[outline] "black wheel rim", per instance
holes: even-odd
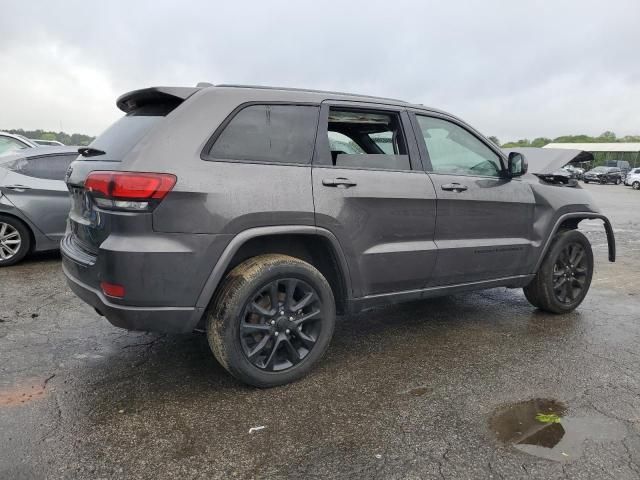
[[[283,278],[271,282],[260,288],[257,292],[245,305],[240,324],[240,339],[243,351],[247,359],[255,366],[266,371],[281,371],[296,366],[308,356],[316,345],[323,325],[322,318],[322,305],[319,295],[308,283],[296,278]]]
[[[561,251],[554,265],[553,278],[553,287],[554,293],[558,301],[565,304],[572,304],[580,297],[586,286],[588,271],[589,267],[588,260],[584,246],[577,242],[573,242],[566,245]]]

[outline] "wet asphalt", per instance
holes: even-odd
[[[593,243],[597,266],[589,295],[578,310],[565,316],[548,315],[531,308],[520,290],[497,289],[406,304],[339,318],[330,351],[313,373],[295,384],[268,390],[250,389],[232,378],[215,362],[203,335],[172,336],[129,332],[112,327],[65,287],[58,254],[39,255],[15,267],[0,269],[0,479],[41,478],[129,479],[294,478],[504,479],[523,478],[630,479],[640,477],[640,192],[621,186],[588,185],[600,207],[611,217],[618,239],[618,262],[608,263],[604,231],[595,220],[581,225]],[[494,413],[531,399],[549,399],[566,405],[566,428],[581,424],[574,445],[547,459],[534,447],[520,448],[501,441],[490,424]]]

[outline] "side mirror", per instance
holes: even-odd
[[[516,152],[510,152],[508,158],[508,176],[511,178],[521,176],[527,172],[528,168],[528,163],[524,155],[520,153]]]

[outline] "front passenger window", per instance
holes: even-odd
[[[451,122],[437,118],[418,115],[417,117],[434,173],[457,175],[468,175],[500,177],[502,168],[501,160],[498,155],[480,140],[463,128]]]

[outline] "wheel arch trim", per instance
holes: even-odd
[[[323,237],[329,241],[338,261],[341,275],[345,285],[348,299],[352,296],[350,272],[346,258],[337,238],[329,230],[312,226],[297,226],[273,226],[250,228],[239,233],[233,237],[220,256],[211,273],[207,279],[197,300],[196,309],[202,312],[206,309],[226,270],[235,255],[246,242],[254,238],[278,235],[298,234]]]
[[[610,262],[615,262],[616,256],[616,246],[614,233],[610,220],[604,215],[599,213],[589,212],[570,212],[562,215],[557,219],[553,228],[545,243],[537,262],[536,263],[534,273],[538,271],[549,249],[554,236],[555,236],[563,222],[569,219],[580,219],[578,220],[595,219],[602,220],[603,222],[607,238],[608,248],[608,258]]]

